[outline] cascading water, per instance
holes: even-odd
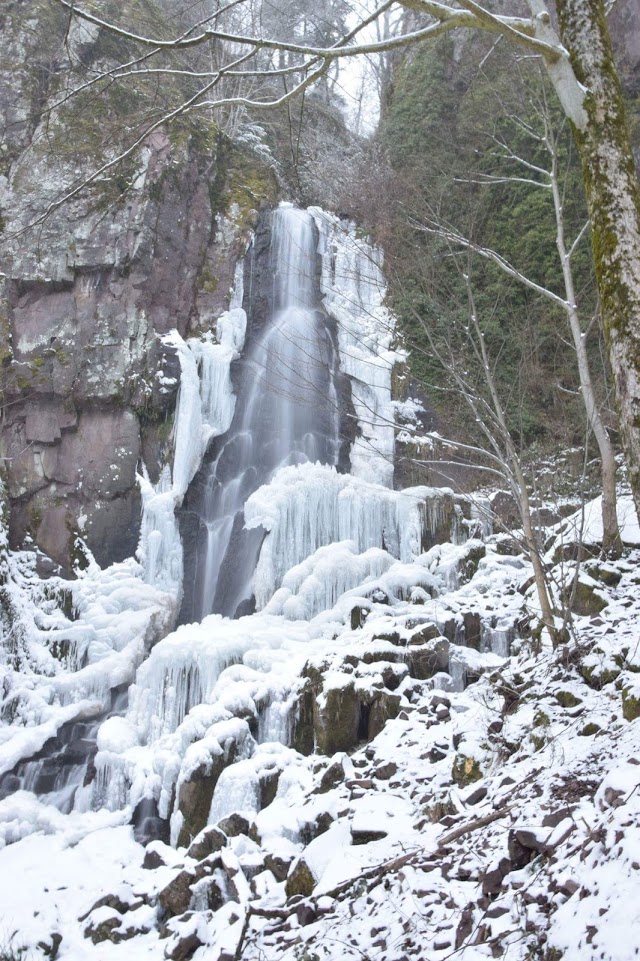
[[[270,268],[273,278],[269,314],[263,330],[253,339],[239,367],[236,414],[229,431],[214,444],[213,457],[200,474],[198,503],[188,507],[199,517],[189,584],[185,585],[182,621],[196,621],[213,612],[233,617],[248,610],[252,593],[251,581],[265,532],[244,529],[244,506],[251,493],[264,484],[283,466],[312,462],[336,465],[340,449],[340,422],[336,381],[338,361],[329,319],[322,309],[317,258],[317,232],[311,213],[283,205],[271,214]]]
[[[458,520],[452,494],[427,488],[393,491],[394,405],[391,395],[391,370],[404,356],[393,348],[394,320],[384,306],[384,285],[376,253],[337,218],[316,209],[304,211],[284,205],[263,218],[244,266],[239,264],[230,309],[217,319],[215,331],[185,342],[175,330],[165,338],[179,356],[181,372],[173,438],[173,459],[156,483],[141,477],[144,508],[139,559],[103,572],[96,568],[77,588],[80,621],[65,627],[51,649],[78,648],[66,671],[52,658],[32,710],[32,679],[15,694],[15,709],[39,720],[33,735],[24,728],[24,744],[0,762],[0,798],[23,787],[64,811],[117,810],[130,806],[138,837],[169,837],[181,843],[195,830],[181,786],[211,773],[212,757],[238,766],[236,774],[223,774],[211,797],[211,819],[241,803],[236,788],[284,758],[290,742],[311,750],[308,731],[296,741],[303,667],[314,649],[323,653],[353,616],[382,597],[383,617],[415,595],[424,610],[446,578],[414,562],[434,534],[452,540]],[[184,592],[181,627],[155,642],[173,620],[181,583]],[[495,634],[506,649],[508,624],[497,623],[482,643],[493,648]],[[252,618],[236,619],[255,608]]]

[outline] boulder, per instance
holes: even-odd
[[[386,837],[388,832],[380,830],[357,828],[352,828],[351,833],[352,841],[353,845],[363,845],[380,840]]]
[[[293,712],[293,727],[291,741],[291,746],[300,753],[307,756],[313,753],[315,744],[314,737],[314,706],[315,698],[313,688],[310,680],[306,679],[303,686],[298,695]]]
[[[260,810],[269,806],[275,799],[277,792],[281,772],[279,769],[263,770],[259,776]]]
[[[227,843],[227,836],[219,829],[215,827],[209,827],[202,830],[191,844],[187,852],[188,856],[199,861],[219,852]]]
[[[287,858],[272,854],[268,854],[265,858],[264,864],[265,868],[271,872],[278,882],[285,881],[289,873],[293,861],[293,857]]]
[[[437,673],[449,671],[449,643],[445,637],[439,637],[420,645],[407,647],[405,651],[405,660],[409,668],[410,676],[419,680],[424,680],[432,677]]]
[[[350,618],[350,622],[351,630],[356,630],[362,627],[366,620],[369,613],[368,607],[360,606],[354,606],[351,611]]]
[[[635,720],[640,717],[640,686],[629,686],[622,689],[622,711],[624,719],[630,722]]]
[[[198,949],[204,944],[196,932],[192,932],[184,936],[176,938],[172,942],[165,950],[164,957],[170,961],[189,961]]]
[[[388,691],[377,691],[373,696],[369,705],[367,730],[366,735],[367,740],[373,740],[383,729],[387,721],[398,716],[401,704],[401,697]]]
[[[608,602],[606,598],[602,596],[594,585],[588,583],[583,580],[579,580],[576,586],[574,598],[566,597],[567,601],[571,600],[571,609],[573,613],[582,616],[598,615],[604,608],[608,606]]]
[[[148,848],[145,853],[142,866],[145,870],[154,870],[162,866],[166,866],[166,862],[158,851],[152,848]]]
[[[458,753],[454,760],[452,771],[452,780],[460,787],[464,787],[482,778],[483,776],[478,760],[463,753]]]
[[[331,762],[322,775],[319,785],[317,789],[317,793],[325,793],[333,789],[345,780],[346,775],[342,758],[339,758]]]
[[[388,780],[396,774],[398,769],[397,764],[393,761],[388,761],[377,766],[374,773],[374,777],[379,780]]]
[[[305,862],[303,856],[294,863],[293,867],[288,876],[285,885],[285,891],[288,899],[297,896],[308,897],[312,894],[317,882],[311,870]]]
[[[463,619],[464,645],[480,652],[482,636],[482,623],[480,615],[476,612],[464,612]]]
[[[166,918],[182,915],[188,910],[193,894],[193,888],[206,879],[207,900],[214,904],[216,909],[230,899],[223,862],[219,855],[214,854],[201,861],[192,869],[183,869],[158,893],[158,902]]]
[[[122,919],[119,915],[115,915],[95,923],[90,921],[85,929],[84,934],[84,938],[90,938],[94,945],[107,941],[118,943],[121,939],[119,931]]]
[[[235,812],[218,822],[218,828],[228,837],[249,836],[255,832],[255,826],[242,814]]]
[[[360,700],[355,690],[355,683],[351,681],[343,686],[331,688],[323,693],[322,700],[316,699],[314,706],[314,729],[318,753],[330,756],[341,751],[347,752],[354,749],[358,742],[360,718]]]
[[[207,824],[215,787],[225,767],[235,759],[235,745],[231,745],[230,751],[209,757],[190,772],[189,778],[180,784],[178,792],[178,809],[184,818],[178,839],[178,847],[187,846],[203,829]]]
[[[196,875],[193,871],[182,870],[159,892],[158,901],[165,915],[171,917],[184,914],[188,910],[192,895],[191,887],[197,879]]]
[[[556,692],[555,696],[558,703],[562,708],[570,709],[578,706],[582,703],[582,699],[573,694],[571,691],[563,690]]]
[[[482,541],[476,540],[470,540],[464,546],[464,555],[458,563],[457,568],[458,585],[461,586],[469,582],[477,572],[480,562],[486,555],[486,546]]]
[[[497,895],[501,890],[503,881],[506,876],[512,869],[513,865],[509,858],[501,858],[495,866],[486,872],[483,878],[482,889],[484,895],[490,897]]]

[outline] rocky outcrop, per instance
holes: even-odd
[[[28,25],[18,3],[9,3],[0,46],[0,110],[8,132],[0,159],[0,207],[6,281],[0,291],[0,336],[2,343],[2,388],[5,398],[2,438],[12,510],[10,531],[12,546],[21,545],[27,535],[68,573],[72,573],[76,538],[80,535],[102,565],[132,555],[138,540],[140,499],[135,476],[144,461],[153,481],[167,452],[180,371],[174,351],[162,343],[162,336],[175,327],[184,336],[212,327],[227,303],[235,266],[262,201],[273,201],[276,189],[271,172],[250,155],[244,155],[216,132],[216,128],[154,130],[123,165],[93,177],[116,149],[103,125],[136,111],[141,92],[126,90],[127,102],[117,100],[115,90],[96,100],[91,117],[83,100],[72,98],[52,121],[46,110],[67,84],[80,85],[98,58],[104,66],[108,45],[98,29],[75,27],[64,46],[65,20],[45,4],[33,4]],[[30,63],[29,71],[13,71],[15,62]],[[33,80],[42,68],[41,87]],[[108,108],[108,122],[99,112]]]

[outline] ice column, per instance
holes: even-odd
[[[313,206],[310,210],[314,217],[320,233],[320,251],[322,258],[322,290],[325,309],[338,322],[338,338],[341,370],[351,378],[352,397],[360,431],[351,450],[351,474],[388,486],[392,485],[394,465],[394,411],[391,399],[391,376],[394,365],[404,360],[405,354],[392,348],[395,332],[395,319],[384,305],[386,289],[381,269],[382,259],[380,250],[357,238],[354,224],[347,223]]]
[[[163,338],[164,343],[174,347],[178,355],[181,373],[173,433],[173,460],[171,470],[165,465],[156,486],[152,485],[145,470],[139,480],[142,494],[143,514],[138,555],[143,565],[145,580],[165,590],[178,593],[182,584],[183,561],[179,529],[175,513],[200,465],[210,439],[227,431],[233,418],[235,401],[231,380],[231,364],[243,348],[246,326],[246,315],[241,305],[243,296],[243,261],[236,267],[235,284],[229,310],[221,315],[216,324],[217,343],[210,331],[201,339],[183,340],[176,329]]]

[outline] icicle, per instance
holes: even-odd
[[[226,668],[240,660],[250,640],[238,641],[233,639],[215,644],[201,633],[189,633],[188,628],[182,628],[158,644],[138,671],[135,684],[130,690],[130,706],[128,715],[143,742],[149,743],[175,731],[181,724],[192,707],[209,701],[219,676]]]
[[[322,257],[322,287],[324,307],[337,322],[341,370],[351,378],[352,399],[358,420],[359,432],[351,451],[351,471],[354,476],[370,479],[390,487],[393,479],[394,439],[394,409],[391,400],[391,376],[394,365],[404,360],[406,355],[392,348],[395,331],[395,318],[384,306],[386,289],[381,269],[382,259],[380,250],[357,238],[354,224],[347,224],[318,208],[310,207],[320,233],[320,253]]]
[[[138,555],[143,565],[145,580],[164,590],[178,592],[181,586],[183,569],[182,550],[177,520],[174,515],[199,467],[210,440],[228,430],[235,410],[235,399],[231,378],[231,364],[243,347],[246,328],[246,314],[242,308],[243,282],[243,261],[237,265],[230,309],[218,319],[216,330],[219,343],[214,343],[210,333],[200,340],[193,339],[186,343],[174,329],[162,341],[175,348],[180,362],[181,373],[174,425],[172,434],[174,451],[171,473],[165,465],[156,486],[151,485],[145,470],[139,479],[143,504],[143,517]]]
[[[334,468],[308,464],[284,468],[276,474],[272,483],[261,488],[250,497],[245,506],[245,523],[247,528],[264,527],[269,533],[262,547],[253,584],[258,609],[262,609],[282,583],[286,573],[316,552],[319,547],[341,541],[352,541],[354,553],[361,554],[371,548],[379,548],[405,563],[420,554],[425,523],[440,517],[437,504],[425,509],[424,502],[450,497],[451,493],[427,488],[414,488],[396,492],[349,475],[338,474]]]

